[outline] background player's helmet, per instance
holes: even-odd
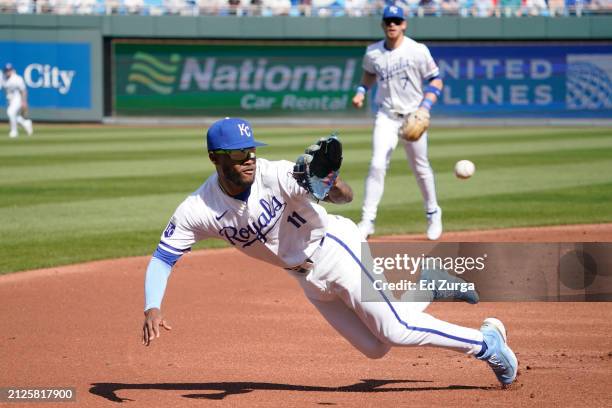
[[[403,10],[400,6],[391,5],[384,8],[382,19],[384,20],[387,19],[398,19],[405,20]]]
[[[14,68],[11,63],[6,63],[4,67],[3,66],[3,70],[5,74],[14,70]]]

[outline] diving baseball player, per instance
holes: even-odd
[[[286,161],[271,161],[256,158],[256,147],[265,145],[255,140],[251,126],[245,119],[226,118],[214,123],[207,131],[207,145],[209,158],[215,165],[217,171],[179,205],[164,231],[147,269],[145,281],[145,320],[143,326],[143,344],[148,345],[160,335],[160,326],[170,329],[160,310],[167,282],[174,264],[197,241],[208,238],[220,238],[250,256],[284,268],[298,281],[309,300],[328,322],[357,349],[369,358],[381,358],[394,346],[436,346],[459,351],[488,362],[503,385],[513,383],[517,370],[517,359],[507,345],[505,328],[498,319],[486,319],[480,330],[463,327],[439,320],[423,312],[428,302],[391,302],[383,292],[374,292],[377,301],[362,301],[361,277],[372,278],[372,274],[361,262],[362,243],[357,226],[351,220],[326,213],[316,197],[335,203],[351,202],[353,196],[351,188],[337,176],[342,159],[341,144],[335,137],[320,140],[294,163]]]
[[[14,138],[18,137],[18,131],[17,124],[21,125],[29,136],[33,134],[33,125],[31,120],[23,117],[27,112],[28,107],[27,98],[27,91],[25,83],[22,77],[15,72],[12,64],[7,63],[4,68],[4,77],[0,84],[6,93],[7,103],[7,115],[9,119],[10,127],[9,137]]]
[[[429,123],[429,111],[440,96],[443,87],[438,68],[426,46],[416,42],[403,34],[407,27],[402,8],[388,5],[383,11],[382,28],[385,34],[385,39],[368,46],[363,61],[363,73],[361,82],[352,101],[355,107],[361,108],[368,90],[377,82],[378,84],[375,100],[378,109],[375,120],[372,139],[373,151],[368,175],[365,181],[365,195],[362,208],[362,218],[358,225],[363,239],[374,233],[374,225],[377,214],[377,209],[383,194],[385,176],[390,162],[391,154],[397,145],[400,137],[408,140],[403,140],[404,149],[409,163],[418,183],[423,199],[428,223],[427,238],[436,241],[442,234],[442,211],[437,202],[434,175],[427,156],[427,136],[426,129]],[[420,128],[414,137],[402,137],[397,135],[404,121],[415,119]]]

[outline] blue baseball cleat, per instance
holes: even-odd
[[[495,318],[486,318],[480,329],[484,337],[484,341],[487,347],[482,356],[475,357],[487,362],[494,372],[499,382],[504,386],[508,386],[515,380],[518,370],[518,361],[513,351],[508,347],[505,327],[501,321]]]
[[[479,302],[479,296],[476,290],[468,286],[469,284],[463,279],[444,270],[436,269],[423,269],[421,272],[420,280],[427,282],[434,282],[435,289],[432,290],[434,300],[445,299],[456,299],[464,301],[471,304],[475,304]]]

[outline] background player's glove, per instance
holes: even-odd
[[[430,115],[429,111],[423,108],[419,108],[406,117],[398,132],[399,137],[411,142],[419,140],[423,133],[428,129],[430,122]]]
[[[298,184],[310,192],[312,196],[318,200],[322,200],[326,197],[333,185],[338,175],[342,160],[342,145],[335,133],[326,138],[322,138],[315,144],[310,146],[306,149],[304,154],[298,157],[294,166],[293,177],[297,180]]]

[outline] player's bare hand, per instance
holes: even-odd
[[[156,308],[152,308],[145,311],[145,318],[143,326],[143,333],[142,342],[144,346],[149,346],[154,339],[160,337],[160,326],[167,330],[171,330],[171,326],[167,322],[162,316],[160,309]]]
[[[353,97],[352,102],[353,106],[357,108],[361,108],[362,107],[364,103],[365,95],[362,93],[358,93]]]
[[[328,196],[324,201],[331,202],[336,204],[340,204],[349,203],[353,200],[353,193],[351,187],[339,177],[337,177],[334,182],[333,186],[330,190]]]

